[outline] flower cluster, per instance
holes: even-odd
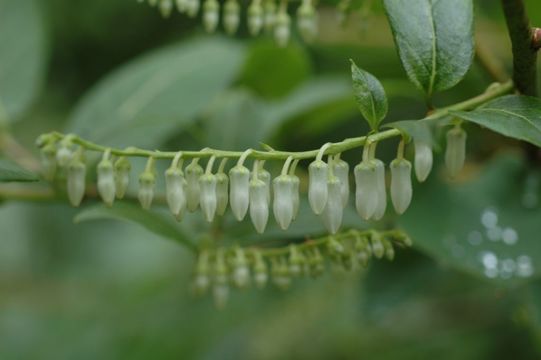
[[[217,30],[220,20],[220,11],[223,28],[227,34],[233,35],[238,32],[241,21],[241,6],[237,0],[226,0],[222,4],[217,0],[195,0],[148,0],[149,5],[158,7],[164,17],[169,17],[176,6],[177,10],[192,18],[196,17],[202,7],[202,22],[206,31],[212,33]],[[273,35],[278,45],[286,46],[291,35],[291,18],[287,10],[287,1],[283,1],[278,5],[275,0],[251,0],[246,12],[246,23],[249,33],[254,37],[265,31]],[[296,11],[296,25],[300,34],[305,41],[313,41],[318,31],[318,16],[312,0],[303,0]],[[146,0],[137,0],[141,2]]]
[[[289,245],[282,248],[244,248],[237,246],[226,248],[209,249],[200,251],[194,268],[193,287],[195,294],[202,295],[211,291],[217,307],[224,307],[229,296],[230,285],[240,289],[248,287],[253,283],[258,288],[264,288],[269,281],[278,288],[284,290],[290,286],[293,279],[310,276],[317,277],[323,274],[329,263],[335,268],[347,270],[357,270],[367,266],[368,262],[372,258],[393,260],[395,256],[395,246],[408,247],[412,245],[410,238],[405,234],[399,231],[388,231],[384,232],[351,230],[347,232],[314,240],[308,240],[302,243]]]
[[[242,221],[248,214],[258,234],[265,231],[271,212],[281,229],[286,230],[298,215],[300,200],[300,180],[295,172],[300,159],[290,154],[283,165],[281,174],[273,179],[271,175],[264,167],[266,161],[255,159],[251,170],[243,164],[255,152],[249,149],[240,155],[236,164],[226,172],[228,157],[223,157],[216,172],[212,172],[217,158],[209,148],[198,153],[199,157],[192,156],[188,165],[183,168],[184,152],[176,153],[164,175],[166,187],[166,201],[171,212],[179,222],[186,212],[194,212],[200,209],[205,219],[211,223],[216,216],[223,216],[229,207],[236,220]],[[308,198],[312,211],[319,216],[330,234],[336,234],[340,230],[344,208],[348,205],[350,197],[350,165],[340,158],[340,153],[331,154],[332,143],[327,143],[322,147],[308,167]],[[384,216],[387,206],[386,168],[384,163],[375,157],[377,143],[367,141],[364,145],[362,160],[353,170],[355,185],[355,206],[359,216],[365,220],[379,220]],[[50,134],[40,138],[46,172],[50,178],[58,166],[66,172],[68,198],[73,206],[78,206],[84,197],[86,180],[85,147],[75,144],[76,137],[70,135]],[[106,206],[112,206],[115,200],[125,196],[130,180],[130,163],[126,155],[112,155],[112,149],[105,149],[97,166],[97,191]],[[412,201],[412,165],[404,156],[405,141],[401,140],[396,157],[390,164],[390,198],[396,213],[403,214]],[[447,146],[445,160],[451,175],[455,176],[464,165],[466,133],[458,125],[447,132]],[[139,176],[138,200],[144,209],[150,209],[155,196],[156,174],[155,165],[156,157],[149,155],[145,169]],[[431,146],[422,141],[414,141],[415,151],[415,173],[418,180],[423,181],[428,177],[434,161]],[[208,158],[205,169],[199,164],[203,157]],[[328,154],[327,161],[323,161],[324,154]]]

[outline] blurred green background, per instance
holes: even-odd
[[[275,289],[235,291],[225,311],[217,311],[209,298],[193,298],[189,290],[193,258],[186,249],[136,224],[108,220],[72,223],[80,209],[71,209],[64,200],[40,203],[3,200],[0,207],[0,359],[427,359],[533,359],[541,357],[541,266],[540,208],[541,170],[528,165],[520,144],[470,125],[467,167],[459,181],[450,182],[443,171],[441,152],[436,154],[436,167],[427,184],[415,185],[413,205],[401,219],[390,214],[380,226],[401,226],[413,237],[414,249],[398,251],[395,262],[373,262],[365,272],[351,274],[330,270],[322,279],[297,281],[287,293]],[[119,147],[132,145],[164,149],[199,149],[206,146],[241,150],[264,141],[276,148],[294,150],[312,149],[368,130],[356,109],[349,79],[349,58],[381,79],[391,100],[388,121],[422,118],[425,110],[422,97],[408,81],[399,63],[379,1],[367,13],[352,16],[344,27],[339,25],[332,7],[322,7],[320,39],[311,45],[303,44],[295,33],[288,48],[278,49],[270,37],[248,38],[245,28],[235,39],[203,34],[199,22],[177,14],[164,21],[155,10],[131,0],[0,0],[0,101],[14,137],[35,154],[34,140],[40,133],[54,130],[71,131],[98,142]],[[475,1],[477,43],[494,59],[510,69],[509,43],[498,1]],[[436,105],[445,106],[482,92],[493,80],[475,63],[462,84],[437,96]],[[264,239],[297,239],[323,232],[307,210],[286,236],[271,226]],[[221,242],[258,242],[248,221],[238,225],[226,218]],[[193,242],[208,230],[197,213],[175,229]],[[534,24],[541,26],[541,4],[536,0],[526,1]],[[380,156],[388,163],[397,149],[391,140],[380,147]],[[106,217],[91,200],[83,204],[90,217]],[[366,227],[354,216],[345,216],[348,227]],[[353,164],[361,155],[353,151],[344,157]],[[158,209],[155,217],[169,218]]]

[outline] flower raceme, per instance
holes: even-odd
[[[297,216],[301,202],[299,177],[294,173],[299,160],[292,155],[285,161],[281,174],[273,179],[270,173],[264,167],[264,161],[255,159],[252,172],[243,163],[252,156],[252,150],[246,151],[226,174],[225,167],[228,158],[223,157],[218,172],[212,174],[212,166],[218,155],[209,158],[204,149],[201,154],[208,159],[206,172],[200,164],[203,158],[191,156],[190,164],[183,168],[183,153],[179,152],[165,172],[165,199],[171,213],[180,222],[186,211],[194,212],[200,209],[206,221],[211,222],[218,216],[224,216],[229,208],[236,219],[241,222],[249,211],[251,221],[259,234],[265,231],[271,212],[278,226],[286,231]],[[332,144],[324,144],[308,167],[308,202],[313,212],[318,215],[328,232],[332,234],[339,232],[342,224],[343,210],[349,205],[350,191],[350,165],[337,154],[329,153],[327,162],[322,160]],[[384,217],[387,207],[387,177],[385,164],[375,157],[375,144],[366,144],[361,162],[354,167],[352,177],[355,181],[354,204],[358,214],[364,220],[377,221]],[[49,178],[51,169],[65,173],[67,181],[66,191],[70,202],[73,206],[79,206],[85,196],[86,182],[85,147],[73,143],[73,135],[62,136],[56,135],[41,144],[47,166],[46,171]],[[112,206],[115,200],[125,197],[130,181],[131,165],[126,151],[106,149],[97,167],[97,191],[103,202],[108,206]],[[396,159],[390,163],[390,198],[396,213],[403,214],[412,202],[412,164],[404,158],[404,141],[401,141]],[[458,125],[447,132],[447,145],[445,160],[451,176],[456,176],[464,164],[466,133]],[[149,156],[144,170],[139,177],[138,199],[143,209],[150,209],[154,199],[156,182],[155,157]],[[431,145],[415,140],[415,175],[420,182],[428,177],[433,165]]]

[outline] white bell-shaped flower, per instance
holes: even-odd
[[[188,16],[194,18],[192,17],[196,17],[199,11],[200,7],[200,0],[186,0],[186,6],[185,11]]]
[[[274,37],[276,42],[278,46],[283,47],[287,46],[291,35],[290,24],[291,21],[289,15],[284,11],[280,11],[276,17],[274,28]]]
[[[267,201],[270,202],[271,198],[271,175],[268,171],[263,168],[262,168],[258,170],[258,178],[264,182],[266,187]]]
[[[139,187],[138,198],[143,209],[147,210],[151,207],[154,196],[154,192],[155,182],[156,181],[154,173],[150,171],[145,171],[140,175],[139,180]]]
[[[272,0],[268,0],[265,2],[264,11],[264,26],[266,31],[269,32],[274,28],[276,21],[276,15],[277,7],[274,1]]]
[[[250,271],[248,265],[248,261],[244,252],[241,248],[235,249],[235,253],[234,257],[231,261],[232,272],[231,276],[233,284],[238,288],[243,288],[250,284]]]
[[[344,207],[347,205],[349,198],[350,191],[349,178],[349,164],[341,159],[333,160],[333,172],[340,182],[341,195],[342,203]]]
[[[385,171],[385,165],[382,161],[378,159],[374,159],[373,162],[376,168],[376,183],[377,202],[375,210],[372,218],[375,220],[380,220],[384,215],[386,210],[387,204],[386,186]]]
[[[328,165],[324,162],[320,160],[314,160],[309,166],[309,190],[308,192],[309,202],[314,213],[318,215],[322,213],[325,207],[327,201],[328,193],[328,188],[327,184],[328,176]]]
[[[223,24],[226,32],[230,35],[232,35],[236,33],[238,29],[240,21],[240,6],[236,0],[227,0],[224,6],[223,20]]]
[[[273,213],[277,223],[281,229],[285,230],[289,227],[294,215],[294,182],[291,176],[285,175],[281,175],[273,180],[273,192],[274,196],[273,207]]]
[[[224,173],[218,173],[216,176],[216,192],[217,202],[216,213],[221,216],[224,215],[227,208],[229,195],[229,180],[228,176]]]
[[[253,0],[251,4],[248,9],[248,28],[251,35],[255,36],[259,34],[263,26],[263,8],[261,4],[260,0]]]
[[[421,140],[414,140],[415,153],[415,157],[414,161],[415,165],[415,173],[417,178],[419,182],[424,182],[430,174],[433,164],[433,154],[431,146],[425,142]]]
[[[293,207],[293,220],[295,220],[296,219],[299,212],[300,202],[300,180],[297,176],[293,175],[290,175],[291,180],[293,183],[292,195]]]
[[[336,176],[332,176],[328,181],[328,199],[324,211],[322,215],[323,222],[327,230],[332,234],[336,234],[340,228],[342,222],[343,212],[343,205],[341,191],[341,182]]]
[[[186,197],[187,182],[184,177],[182,170],[176,167],[171,167],[165,171],[166,197],[167,203],[172,214],[179,220],[183,217],[187,204],[187,195]]]
[[[318,24],[317,13],[310,1],[304,1],[298,9],[297,14],[297,27],[302,37],[305,41],[310,42],[316,38],[318,30]]]
[[[162,16],[166,18],[170,16],[173,9],[173,1],[171,0],[161,0],[159,5],[159,9],[161,13]]]
[[[199,206],[200,200],[200,187],[199,180],[202,175],[204,171],[202,167],[196,162],[191,162],[185,169],[185,173],[187,184],[186,190],[187,200],[187,207],[190,212],[195,212]]]
[[[376,166],[373,161],[364,161],[355,167],[354,171],[356,186],[356,208],[359,215],[366,220],[370,219],[374,214],[378,203],[377,184],[377,178]]]
[[[188,7],[188,2],[191,0],[176,0],[176,5],[178,12],[182,13],[186,12]]]
[[[68,145],[62,144],[61,144],[56,153],[56,159],[58,166],[63,167],[65,167],[69,165],[71,160],[73,156],[73,152]]]
[[[211,174],[206,174],[201,176],[199,181],[200,187],[200,205],[203,212],[205,218],[208,222],[212,222],[214,218],[216,212],[217,206],[217,194],[216,187],[217,183],[216,176]]]
[[[464,165],[465,161],[466,151],[466,144],[467,136],[465,131],[461,128],[455,127],[447,132],[446,139],[447,137],[447,144],[445,156],[445,160],[446,166],[451,177],[456,177],[462,169]]]
[[[246,214],[249,206],[249,193],[250,171],[245,167],[241,165],[237,165],[231,169],[229,173],[230,185],[230,195],[229,199],[231,208],[235,217],[238,221],[242,221]]]
[[[129,179],[131,169],[131,165],[127,158],[121,156],[115,163],[115,185],[116,197],[121,200],[125,195],[127,191],[129,185],[130,177]]]
[[[205,29],[208,33],[212,33],[216,30],[219,20],[219,4],[217,0],[206,0],[203,6],[203,24]]]
[[[391,199],[396,212],[400,214],[404,213],[411,203],[412,195],[411,167],[411,163],[407,160],[402,158],[393,160],[390,165],[391,175]]]
[[[116,193],[115,186],[115,179],[114,168],[112,163],[109,158],[105,158],[100,161],[97,167],[97,186],[98,192],[102,200],[106,205],[110,207],[113,203],[115,198]]]
[[[70,163],[67,168],[67,192],[69,200],[72,206],[78,207],[83,199],[85,191],[86,165],[79,159],[73,159]]]
[[[258,233],[263,233],[266,227],[268,221],[269,211],[269,204],[267,200],[267,195],[266,184],[261,180],[257,179],[253,179],[250,183],[250,192],[249,196],[250,202],[250,216],[253,224],[255,228]]]
[[[268,281],[268,269],[266,264],[260,252],[254,252],[254,263],[253,267],[255,285],[259,288],[264,288]]]

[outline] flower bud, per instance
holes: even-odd
[[[389,261],[393,261],[395,256],[395,251],[391,242],[387,239],[383,238],[382,241],[383,246],[385,251],[385,256]]]
[[[297,14],[297,26],[300,33],[302,37],[305,41],[310,42],[314,40],[317,35],[318,28],[317,21],[317,14],[313,6],[309,0],[308,1],[304,1],[298,9]]]
[[[183,175],[182,170],[174,166],[172,166],[166,170],[165,174],[166,196],[167,203],[172,214],[179,220],[181,219],[185,211],[187,203],[186,194],[187,183]]]
[[[171,14],[173,7],[173,1],[171,0],[161,0],[159,8],[162,16],[165,18],[169,17]]]
[[[325,265],[324,260],[318,248],[314,248],[311,253],[308,259],[308,262],[310,266],[310,275],[313,277],[317,277],[323,274],[325,269]]]
[[[467,136],[465,131],[462,128],[456,127],[447,132],[447,146],[445,156],[445,162],[449,173],[451,177],[456,177],[462,169],[464,165],[466,152],[466,142]]]
[[[209,257],[207,252],[204,251],[199,254],[196,265],[193,283],[195,293],[199,295],[203,294],[207,291],[210,284],[209,276],[210,272],[209,263]]]
[[[269,205],[267,199],[267,191],[265,183],[261,180],[257,179],[253,179],[250,183],[250,191],[249,195],[250,205],[250,215],[252,222],[258,233],[263,233],[266,227],[268,219],[269,211]]]
[[[43,171],[43,175],[47,181],[51,181],[54,179],[56,172],[57,165],[56,154],[56,147],[54,143],[50,143],[46,145],[41,149],[41,160]]]
[[[300,186],[300,180],[297,176],[293,175],[290,175],[291,180],[293,183],[292,195],[293,207],[293,215],[292,219],[294,220],[296,219],[299,212],[300,200],[300,194],[299,190]]]
[[[248,9],[248,28],[251,35],[255,36],[259,34],[263,26],[263,9],[261,5],[260,0],[252,0],[252,2]]]
[[[337,240],[334,236],[330,236],[327,241],[327,250],[330,255],[341,255],[345,253],[345,249],[343,244]]]
[[[390,166],[391,172],[391,199],[396,212],[400,214],[404,213],[411,203],[412,195],[411,168],[411,163],[405,159],[396,159],[392,161]]]
[[[156,179],[154,173],[150,171],[145,171],[140,175],[139,180],[139,187],[138,198],[143,209],[147,210],[150,209],[153,200],[154,194],[154,188]]]
[[[432,149],[430,145],[420,140],[414,140],[415,152],[415,157],[414,161],[415,165],[415,173],[417,178],[419,182],[424,182],[427,178],[431,171],[433,164],[433,156]]]
[[[120,157],[115,163],[114,167],[115,179],[115,190],[117,199],[122,199],[125,195],[127,191],[129,184],[129,177],[131,169],[131,165],[126,157]]]
[[[85,192],[85,187],[86,167],[79,157],[77,157],[72,160],[68,166],[67,171],[67,192],[69,200],[72,206],[78,207],[83,199]]]
[[[291,279],[286,261],[282,258],[279,262],[277,259],[273,259],[272,266],[272,278],[274,285],[281,289],[281,290],[285,290],[289,287],[291,283]]]
[[[264,7],[264,24],[266,31],[270,31],[274,28],[276,21],[276,12],[277,8],[276,5],[273,0],[267,0]]]
[[[363,219],[368,220],[374,215],[378,202],[377,181],[378,179],[376,165],[373,161],[364,161],[357,165],[354,170],[356,186],[356,208],[358,213]]]
[[[373,162],[376,168],[376,183],[377,202],[375,210],[372,218],[375,220],[380,220],[384,215],[386,210],[387,204],[386,186],[385,173],[385,166],[383,162],[378,159],[374,159]]]
[[[341,159],[333,160],[333,172],[340,182],[340,188],[342,203],[344,207],[348,204],[350,190],[349,181],[349,164]]]
[[[224,7],[223,22],[226,33],[232,35],[236,33],[238,29],[240,21],[240,6],[236,0],[226,0]]]
[[[202,167],[196,162],[192,161],[185,169],[186,180],[187,182],[186,191],[187,203],[187,207],[190,212],[195,212],[199,206],[200,200],[200,187],[199,180],[202,175],[204,171]]]
[[[235,250],[235,256],[231,261],[231,265],[233,269],[231,276],[234,285],[240,289],[246,287],[250,282],[250,270],[248,267],[248,259],[247,259],[243,249],[238,246]]]
[[[186,0],[185,6],[185,11],[188,16],[192,18],[196,17],[199,11],[200,5],[200,0]],[[177,5],[178,7],[178,2]]]
[[[271,181],[271,176],[269,172],[263,168],[262,168],[258,170],[258,178],[264,182],[266,187],[266,192],[267,202],[269,202],[270,204],[271,196],[271,191],[270,187]]]
[[[228,176],[224,173],[218,173],[216,176],[216,194],[217,202],[216,213],[221,216],[224,215],[227,208],[229,195],[228,196],[229,188],[229,180]]]
[[[327,231],[332,234],[336,234],[341,226],[343,213],[343,205],[341,193],[341,183],[336,176],[332,176],[328,181],[328,199],[324,211],[322,215],[323,221]]]
[[[268,280],[268,271],[267,266],[260,252],[254,252],[254,269],[253,267],[254,274],[254,280],[258,288],[264,288]]]
[[[282,230],[286,230],[289,226],[293,218],[294,210],[294,203],[293,199],[294,183],[291,176],[285,175],[281,175],[276,178],[273,181],[274,196],[273,209],[274,216],[279,226]]]
[[[290,18],[286,11],[280,11],[276,17],[274,28],[274,34],[275,40],[279,47],[283,47],[287,46],[290,38]]]
[[[213,295],[216,308],[223,308],[226,304],[229,297],[228,274],[228,269],[225,260],[223,250],[219,249],[216,254],[216,257],[214,266],[213,289]]]
[[[382,239],[380,234],[376,232],[375,232],[371,234],[371,241],[372,247],[371,245],[373,255],[377,258],[380,259],[385,255],[385,248],[383,244]]]
[[[203,22],[205,30],[209,33],[213,33],[216,29],[219,21],[219,3],[215,0],[206,0],[203,6]]]
[[[309,202],[314,213],[318,215],[322,213],[325,208],[327,202],[328,194],[328,187],[327,183],[328,177],[328,165],[324,162],[320,160],[314,160],[309,166]]]
[[[250,171],[245,167],[241,165],[237,165],[231,169],[229,173],[230,183],[230,202],[231,208],[235,217],[238,221],[242,221],[246,214],[249,206],[249,183]]]
[[[115,184],[114,168],[112,162],[107,158],[103,158],[100,162],[97,167],[97,186],[98,192],[101,198],[106,205],[110,207],[113,203],[116,195]]]
[[[296,277],[301,275],[304,263],[305,263],[305,259],[304,255],[300,252],[299,251],[295,245],[290,245],[289,250],[290,248],[289,257],[289,272],[291,276]]]
[[[214,218],[216,212],[217,204],[217,194],[216,189],[217,183],[216,176],[211,174],[206,174],[201,176],[199,180],[200,190],[200,203],[201,209],[207,222],[212,222]]]
[[[187,11],[188,6],[188,2],[191,0],[176,0],[176,6],[179,13],[183,13]]]
[[[61,143],[61,144],[56,153],[56,159],[58,166],[62,167],[63,168],[69,165],[71,160],[73,156],[73,152],[70,148],[68,144]]]

